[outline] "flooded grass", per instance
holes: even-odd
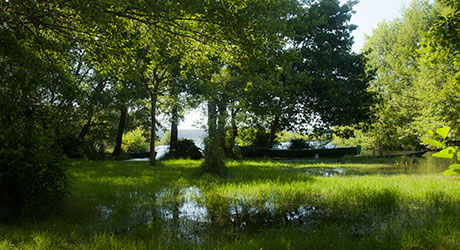
[[[0,249],[186,249],[190,248],[209,249],[365,249],[373,248],[384,249],[418,248],[425,249],[454,249],[460,247],[460,187],[456,184],[460,179],[441,176],[448,163],[435,161],[430,158],[411,163],[405,159],[365,158],[322,159],[311,161],[281,161],[261,160],[228,162],[229,176],[225,178],[199,174],[200,161],[181,160],[161,162],[158,167],[152,168],[145,162],[96,162],[74,161],[68,171],[73,181],[72,194],[55,214],[38,222],[26,221],[13,224],[0,224]]]

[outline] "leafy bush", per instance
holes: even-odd
[[[167,130],[161,138],[159,142],[159,145],[169,145],[170,143],[171,133],[168,129],[168,132]]]
[[[165,154],[162,158],[165,159],[179,159],[177,158],[191,159],[195,160],[203,158],[203,155],[200,150],[195,144],[193,140],[185,139],[181,139],[183,140],[179,140],[175,146],[175,149],[170,149],[170,151]]]
[[[14,119],[4,123],[0,130],[0,167],[0,220],[16,218],[20,216],[41,216],[49,212],[49,210],[58,204],[68,192],[69,186],[68,181],[63,166],[63,160],[55,146],[52,137],[48,135],[53,132],[44,128],[34,121],[25,119]],[[16,113],[16,118],[20,115]]]
[[[0,39],[0,156],[0,219],[12,219],[20,216],[35,215],[40,216],[47,213],[62,200],[68,190],[68,183],[55,139],[58,121],[66,121],[61,114],[65,112],[65,104],[73,102],[57,98],[56,103],[60,103],[59,106],[54,106],[48,101],[50,93],[58,87],[63,89],[67,89],[66,83],[71,82],[56,68],[50,66],[48,58],[45,62],[38,57],[39,53],[32,48],[36,46],[27,47],[29,43],[21,33],[9,32],[9,28],[2,28],[0,31],[2,39]],[[67,93],[59,93],[55,96],[63,96]],[[54,86],[51,90],[50,86]]]
[[[145,152],[149,150],[149,144],[148,142],[144,136],[144,131],[143,127],[140,126],[135,129],[126,133],[123,137],[122,148],[125,152],[131,153],[138,152]]]
[[[294,139],[303,139],[307,140],[308,139],[308,135],[302,135],[302,134],[285,131],[277,133],[277,137],[280,142],[289,142]]]
[[[297,139],[292,139],[290,142],[289,149],[306,149],[311,148],[309,144],[305,139],[301,138],[295,138]]]
[[[248,146],[248,145],[260,147],[265,147],[267,146],[270,134],[263,129],[261,128],[241,128],[238,133],[238,136],[237,141],[239,145],[244,146]],[[275,140],[274,145],[278,144],[279,143],[276,137]]]
[[[92,160],[105,160],[105,144],[100,140],[96,140],[92,138],[86,141],[79,140],[77,136],[71,135],[63,138],[58,138],[57,143],[62,150],[65,155],[70,158],[80,158]]]
[[[86,141],[81,144],[79,148],[79,151],[82,157],[82,158],[92,160],[105,160],[105,145],[103,142],[99,141]]]

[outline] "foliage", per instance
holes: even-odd
[[[299,89],[294,89],[294,93],[300,97],[298,104],[303,112],[300,119],[310,125],[317,120],[323,126],[354,124],[367,119],[369,114],[369,108],[373,101],[372,96],[367,90],[371,75],[365,73],[364,66],[366,61],[363,56],[351,53],[352,40],[351,33],[356,27],[349,23],[354,2],[350,2],[340,5],[338,1],[330,0],[324,0],[313,3],[296,18],[291,19],[289,23],[292,29],[291,39],[294,48],[300,55],[294,59],[292,68],[285,70],[293,75],[285,77],[299,84]]]
[[[458,53],[454,51],[456,45],[446,46],[442,39],[448,40],[452,38],[446,31],[451,23],[455,23],[455,13],[451,4],[440,1],[441,4],[433,4],[428,1],[414,0],[408,7],[402,10],[402,17],[389,22],[379,24],[365,44],[365,55],[367,59],[366,69],[375,74],[375,79],[371,81],[371,89],[376,95],[379,101],[372,108],[373,116],[370,124],[355,124],[352,129],[354,136],[349,137],[337,130],[349,130],[349,128],[336,128],[336,138],[342,136],[343,144],[347,141],[359,141],[365,148],[373,148],[382,146],[386,149],[419,149],[423,147],[422,142],[425,137],[426,127],[439,127],[442,123],[453,127],[457,126],[459,120],[456,110],[459,110],[460,91],[458,83]]]
[[[169,131],[168,129],[161,138],[159,142],[160,145],[170,145],[171,133],[170,129]]]
[[[277,139],[278,137],[279,142],[288,142],[294,139],[302,139],[308,140],[308,135],[304,135],[297,133],[295,133],[287,131],[284,131],[277,134]]]
[[[149,144],[146,139],[145,135],[146,133],[145,129],[141,126],[139,126],[133,130],[129,131],[124,135],[122,145],[122,149],[126,152],[130,153],[134,153],[147,152],[149,149]]]
[[[203,158],[203,155],[193,140],[186,139],[182,139],[177,142],[175,149],[171,149],[161,158],[164,159],[188,159],[197,160]]]
[[[289,149],[306,149],[310,148],[308,141],[302,138],[296,138],[298,139],[293,139],[291,140],[289,145]]]
[[[435,21],[428,32],[422,44],[423,48],[419,51],[423,55],[420,61],[420,73],[418,76],[418,88],[415,94],[420,103],[421,114],[414,125],[420,132],[422,139],[425,134],[424,132],[427,127],[439,127],[445,125],[455,128],[451,133],[451,138],[458,138],[458,125],[460,121],[457,110],[460,110],[460,61],[458,41],[458,27],[456,27],[460,19],[460,13],[458,4],[453,1],[439,1],[437,7],[437,13]]]
[[[361,145],[364,149],[369,150],[374,148],[374,149],[379,147],[378,141],[375,134],[373,130],[365,127],[360,128],[359,126],[339,126],[334,128],[332,138],[332,144],[342,147]]]
[[[34,216],[40,217],[50,212],[62,200],[69,189],[60,152],[55,140],[55,135],[60,131],[67,131],[65,120],[72,117],[68,114],[72,106],[66,100],[73,95],[70,77],[62,68],[66,65],[50,63],[33,44],[33,39],[27,31],[13,24],[9,25],[3,24],[11,13],[7,12],[0,14],[0,20],[2,24],[0,30],[0,107],[0,219],[15,219],[19,216]],[[57,59],[50,50],[50,58]]]
[[[431,156],[439,158],[444,158],[452,160],[454,163],[450,165],[448,170],[444,171],[444,175],[448,176],[449,175],[460,175],[460,156],[456,148],[450,146],[448,147],[445,142],[448,135],[451,130],[449,126],[436,129],[435,133],[431,130],[426,131],[429,135],[438,137],[441,140],[433,139],[429,138],[424,140],[424,143],[441,150]]]
[[[427,1],[413,1],[410,6],[402,11],[402,17],[389,22],[383,22],[374,30],[372,36],[369,36],[365,46],[367,61],[367,70],[375,72],[375,80],[371,82],[372,90],[378,95],[379,101],[373,108],[374,117],[368,135],[368,140],[373,141],[374,145],[382,144],[385,149],[411,149],[420,147],[419,131],[415,129],[414,123],[419,116],[420,109],[414,95],[416,89],[417,75],[421,66],[418,61],[421,55],[418,51],[421,47],[423,36],[428,30],[434,18],[432,5]]]
[[[367,62],[367,70],[375,73],[375,78],[371,83],[371,89],[377,96],[379,100],[377,104],[372,107],[373,116],[369,125],[355,124],[356,128],[336,128],[335,140],[344,143],[357,141],[366,148],[377,148],[381,145],[386,149],[407,149],[411,150],[423,148],[426,127],[438,127],[443,124],[453,127],[457,127],[460,121],[458,116],[460,93],[458,81],[459,63],[458,50],[455,38],[450,32],[455,32],[454,24],[458,18],[458,13],[454,10],[459,7],[450,1],[441,1],[437,4],[422,0],[414,0],[409,6],[402,11],[402,17],[389,22],[384,22],[379,25],[368,38],[365,47]],[[352,131],[354,135],[349,137],[338,130],[347,130]],[[459,136],[455,133],[453,137]]]
[[[0,151],[0,198],[2,201],[0,204],[0,220],[15,219],[20,216],[39,218],[47,213],[60,204],[64,196],[68,194],[69,186],[65,173],[63,160],[62,157],[56,154],[57,148],[53,146],[53,141],[48,136],[50,131],[45,130],[38,125],[28,122],[25,124],[15,123],[15,130],[9,130],[7,135],[3,133],[8,131],[3,127],[0,131],[0,137],[2,144]],[[27,126],[34,126],[33,133],[28,132]]]
[[[260,128],[239,128],[238,132],[237,143],[241,146],[251,146],[266,147],[269,136],[270,136],[268,132],[263,129],[264,128],[258,127]],[[275,146],[278,142],[277,139],[276,141],[275,139]]]

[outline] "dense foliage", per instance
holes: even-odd
[[[178,140],[176,144],[174,149],[172,149],[163,156],[162,159],[188,159],[197,160],[203,158],[203,155],[200,150],[195,144],[196,143],[192,140],[186,139],[180,139],[182,140]]]
[[[448,125],[453,128],[456,137],[458,132],[460,101],[458,32],[456,24],[460,15],[455,1],[440,1],[435,4],[429,1],[415,0],[406,8],[402,12],[402,17],[392,21],[381,23],[368,38],[365,48],[367,61],[367,70],[375,73],[375,78],[371,83],[371,89],[378,97],[378,103],[372,107],[373,118],[369,124],[354,124],[361,129],[349,128],[336,128],[337,142],[344,144],[357,143],[369,148],[402,149],[415,149],[424,147],[423,140],[426,136],[425,130]]]
[[[292,139],[289,143],[289,149],[306,149],[310,148],[309,142],[302,138],[298,138],[296,139]]]

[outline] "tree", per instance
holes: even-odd
[[[458,25],[460,22],[460,8],[455,1],[439,1],[436,10],[435,20],[421,44],[422,45],[418,52],[421,56],[418,62],[420,66],[420,70],[417,75],[417,79],[415,95],[419,104],[420,115],[415,118],[414,126],[418,131],[420,140],[425,137],[425,131],[428,127],[432,129],[446,125],[453,128],[452,135],[449,140],[458,136],[460,129],[458,125],[460,121],[458,115],[460,96],[460,58],[459,54],[460,50],[460,39],[458,35],[459,31]]]
[[[369,115],[369,108],[373,100],[372,96],[367,90],[369,78],[364,69],[364,58],[351,52],[352,41],[351,32],[355,27],[348,23],[351,17],[353,2],[341,5],[335,0],[311,1],[293,10],[282,31],[282,37],[285,42],[268,56],[272,69],[271,74],[267,74],[260,80],[266,84],[260,85],[252,84],[249,89],[253,98],[249,102],[253,114],[262,116],[270,122],[263,125],[269,132],[267,147],[273,146],[276,133],[284,129],[299,130],[305,131],[313,126],[325,128],[338,125],[353,124],[367,119]]]
[[[54,138],[58,131],[65,128],[65,118],[70,116],[68,112],[72,107],[72,101],[75,93],[74,82],[67,70],[69,66],[65,57],[67,53],[74,46],[60,33],[52,37],[53,30],[43,28],[42,21],[48,18],[51,13],[40,13],[40,6],[30,6],[19,1],[1,2],[0,27],[0,92],[0,198],[0,219],[10,219],[15,216],[46,213],[49,208],[59,203],[68,192],[68,185],[60,155],[56,153],[59,149]],[[52,7],[49,12],[55,12]]]
[[[423,34],[427,32],[433,21],[433,7],[426,1],[414,1],[408,8],[403,10],[403,17],[388,23],[379,24],[367,41],[364,48],[367,52],[367,69],[375,73],[375,78],[371,83],[371,89],[377,94],[379,101],[373,108],[374,115],[372,127],[368,130],[374,140],[374,147],[381,145],[389,149],[409,149],[420,146],[419,133],[414,125],[415,120],[420,116],[418,103],[415,97],[417,77],[421,65],[419,63],[420,55],[418,51],[422,46]]]

